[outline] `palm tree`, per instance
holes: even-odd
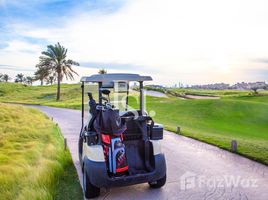
[[[49,67],[45,66],[47,65],[42,65],[45,63],[39,63],[39,64],[35,66],[38,68],[36,72],[34,73],[35,77],[34,80],[40,80],[41,84],[42,87],[44,81],[50,74],[51,73]]]
[[[2,79],[3,81],[7,82],[12,79],[11,78],[8,74],[3,74]]]
[[[103,69],[100,69],[98,73],[101,74],[107,74],[107,69],[106,71],[103,67]]]
[[[65,76],[67,80],[69,79],[73,80],[74,79],[73,74],[79,75],[72,69],[72,65],[76,65],[79,66],[79,63],[69,59],[67,61],[67,49],[63,47],[60,43],[58,43],[53,46],[54,45],[49,45],[47,46],[47,50],[42,52],[43,56],[40,56],[40,63],[38,63],[42,66],[46,66],[50,71],[52,73],[56,76],[58,85],[57,88],[57,101],[60,100],[60,84],[64,76]]]
[[[25,79],[23,74],[21,73],[17,74],[16,77],[15,82],[20,83],[24,82]]]

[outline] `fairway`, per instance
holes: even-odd
[[[225,149],[229,150],[230,146],[231,140],[237,140],[238,144],[238,153],[239,153],[255,160],[268,164],[268,103],[263,103],[261,99],[264,99],[268,97],[259,97],[258,101],[252,100],[227,99],[213,100],[182,100],[173,97],[169,99],[165,98],[147,97],[147,111],[154,110],[156,111],[155,120],[164,124],[166,129],[173,131],[176,131],[177,126],[180,126],[182,130],[182,134],[205,142],[213,144]]]
[[[180,126],[182,131],[181,134],[215,145],[228,150],[230,149],[231,140],[238,140],[238,153],[257,161],[268,164],[268,99],[267,92],[262,92],[262,96],[249,96],[249,91],[220,91],[215,91],[211,90],[210,94],[221,96],[221,99],[189,99],[185,100],[170,96],[166,98],[153,97],[147,96],[146,103],[148,112],[155,111],[154,119],[159,123],[163,123],[167,130],[176,131],[177,126]],[[0,101],[48,105],[53,106],[80,109],[80,85],[76,84],[68,85],[66,84],[62,86],[63,90],[62,100],[58,102],[55,101],[56,86],[42,86],[25,87],[19,84],[8,84],[0,83]],[[131,106],[136,107],[135,99],[129,97]],[[204,96],[209,92],[206,90]],[[6,87],[10,88],[7,91]]]
[[[77,109],[81,109],[81,90],[80,85],[76,84],[61,84],[61,101],[57,102],[55,101],[56,97],[56,93],[57,87],[56,85],[48,86],[26,86],[21,84],[7,83],[0,83],[0,102],[24,103],[31,104],[40,104],[50,106],[70,108]]]
[[[17,200],[42,199],[46,200],[61,199],[82,199],[82,193],[78,179],[69,151],[64,151],[63,144],[63,139],[58,127],[54,124],[42,113],[35,109],[29,108],[25,108],[21,106],[8,105],[0,103],[0,186],[0,199],[10,200],[19,199]],[[66,188],[61,185],[72,182]]]

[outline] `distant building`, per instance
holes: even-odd
[[[230,86],[229,84],[221,83],[217,83],[213,84],[199,85],[194,85],[189,88],[196,89],[207,89],[220,90],[224,90],[229,88]]]
[[[241,82],[242,83],[237,83],[233,85],[230,86],[229,84],[221,83],[210,84],[202,85],[193,85],[190,87],[187,88],[196,89],[203,89],[220,90],[232,89],[239,90],[252,90],[252,88],[257,88],[261,89],[268,88],[268,85],[264,82],[255,82],[251,83]]]

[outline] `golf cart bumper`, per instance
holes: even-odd
[[[156,154],[158,155],[154,155],[155,161],[155,168],[152,172],[139,174],[125,176],[117,177],[109,177],[107,173],[107,169],[106,164],[105,162],[95,162],[88,159],[86,159],[85,164],[85,170],[87,170],[87,173],[92,184],[97,187],[101,188],[102,187],[111,187],[124,186],[131,185],[148,182],[152,182],[158,180],[162,178],[166,175],[166,166],[164,154]]]

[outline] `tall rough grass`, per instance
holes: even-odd
[[[0,103],[0,200],[12,200],[16,199],[21,200],[35,200],[40,199],[49,200],[55,199],[58,181],[62,175],[65,167],[73,163],[69,152],[63,150],[63,139],[56,126],[44,115],[37,110],[20,106],[6,105]]]

